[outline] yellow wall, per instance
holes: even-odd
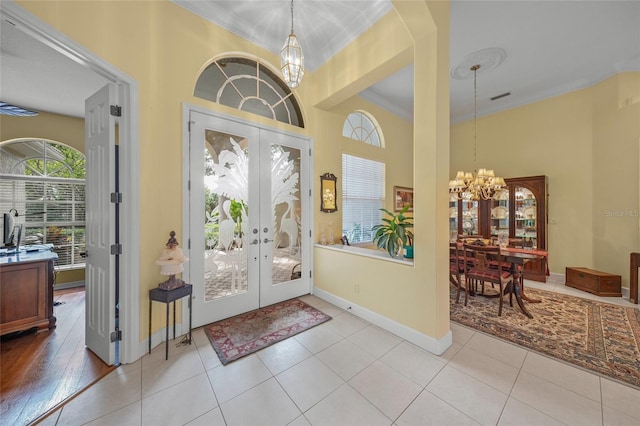
[[[448,114],[448,2],[393,1],[395,9],[384,18],[378,30],[369,31],[315,73],[308,72],[296,94],[301,101],[307,129],[301,130],[192,97],[194,83],[201,70],[217,55],[232,52],[254,55],[276,65],[276,56],[168,2],[110,2],[18,1],[20,5],[64,34],[137,80],[139,90],[140,198],[140,320],[141,340],[147,337],[148,293],[162,279],[154,262],[165,243],[169,230],[182,230],[182,127],[181,104],[187,102],[314,137],[316,176],[330,170],[338,174],[341,150],[334,145],[344,143],[340,135],[344,117],[341,110],[363,103],[353,96],[374,82],[414,61],[417,77],[414,82],[418,96],[415,103],[417,121],[410,130],[405,122],[386,132],[387,146],[405,148],[404,158],[413,162],[413,184],[409,176],[410,164],[403,170],[391,170],[388,187],[398,184],[415,187],[415,210],[422,215],[415,222],[416,266],[407,268],[406,284],[400,289],[388,283],[385,278],[396,277],[397,266],[384,261],[375,267],[380,273],[372,276],[372,290],[362,302],[364,306],[429,336],[439,338],[449,331],[447,270],[445,261],[448,216],[446,186],[448,179],[449,131]],[[334,266],[321,260],[316,263],[315,277],[323,284],[322,271],[330,271]],[[164,318],[158,313],[153,322],[156,330],[162,326]],[[381,114],[382,121],[394,124],[400,120]],[[158,197],[159,187],[170,197]],[[168,204],[166,198],[177,201]]]
[[[477,118],[477,167],[493,168],[502,177],[545,175],[549,176],[548,225],[548,247],[551,272],[565,274],[565,267],[580,266],[593,268],[623,276],[623,286],[628,286],[629,253],[640,249],[638,221],[639,198],[638,171],[640,132],[640,72],[619,74],[591,87],[489,116]],[[457,170],[473,170],[473,122],[469,121],[451,126],[451,178]]]
[[[25,138],[40,138],[63,143],[72,147],[83,153],[85,144],[84,129],[84,119],[45,112],[40,112],[37,116],[31,117],[20,117],[4,115],[0,115],[0,142],[16,139]],[[84,268],[79,270],[63,271],[57,273],[55,283],[61,284],[80,281],[84,281]]]
[[[70,146],[83,153],[85,144],[84,125],[84,119],[45,112],[40,112],[37,116],[31,117],[20,117],[4,115],[0,115],[0,141],[4,141],[21,138],[40,138],[63,143]]]
[[[314,285],[319,288],[435,339],[441,339],[449,330],[447,261],[448,219],[446,186],[449,167],[448,74],[449,6],[447,2],[427,2],[393,1],[396,8],[319,70],[316,77],[331,83],[332,94],[324,85],[314,86],[314,105],[336,115],[329,118],[319,113],[314,116],[315,157],[316,176],[332,170],[340,178],[340,161],[342,152],[370,154],[374,158],[383,158],[387,164],[386,190],[388,199],[394,185],[413,186],[415,197],[415,255],[413,267],[318,248],[314,250]],[[414,62],[414,85],[417,95],[414,105],[415,123],[409,123],[372,107],[353,95],[381,78],[404,67]],[[385,136],[386,146],[382,151],[360,146],[339,136],[346,113],[359,108],[373,112]],[[328,214],[316,213],[316,225],[334,219]],[[405,170],[395,170],[406,161],[414,163]]]

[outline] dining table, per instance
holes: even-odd
[[[510,263],[510,271],[513,277],[511,285],[506,287],[505,292],[511,292],[515,295],[518,305],[523,313],[529,318],[533,318],[533,316],[526,307],[523,300],[532,303],[540,303],[541,300],[528,297],[525,293],[524,286],[524,281],[522,277],[525,265],[530,262],[546,260],[546,252],[533,250],[510,248],[507,247],[500,250],[501,255],[503,255],[506,262]]]
[[[500,252],[506,262],[510,263],[510,272],[513,277],[512,283],[505,288],[505,294],[510,292],[515,295],[516,301],[523,314],[530,318],[534,317],[525,306],[524,301],[531,303],[540,303],[541,300],[532,298],[526,295],[524,287],[524,282],[523,277],[525,265],[530,262],[544,261],[547,269],[546,274],[549,275],[548,262],[548,252],[545,250],[540,250],[525,248],[505,247],[501,247]],[[462,242],[458,241],[459,247],[462,247]]]

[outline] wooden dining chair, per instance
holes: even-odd
[[[506,285],[513,282],[513,277],[502,254],[501,255],[499,246],[481,246],[470,244],[463,244],[463,251],[465,270],[466,291],[469,292],[472,286],[480,282],[484,286],[485,282],[497,285],[499,289],[498,297],[499,301],[498,317],[502,314],[504,291]],[[513,307],[511,291],[509,302]]]
[[[450,250],[450,269],[449,273],[450,283],[456,287],[457,291],[455,303],[459,303],[460,295],[462,288],[467,286],[463,284],[465,267],[464,266],[464,260],[462,255],[462,251],[458,244],[454,242],[455,243],[450,243],[449,252]],[[465,293],[465,304],[466,306],[467,295]]]

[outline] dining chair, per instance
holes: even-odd
[[[499,292],[497,296],[499,299],[499,305],[498,316],[502,315],[504,292],[505,288],[509,283],[513,284],[513,277],[508,267],[504,257],[500,252],[500,247],[496,246],[482,246],[470,244],[463,244],[463,251],[465,270],[466,291],[469,292],[472,284],[482,283],[484,294],[484,283],[487,282],[499,286]],[[512,298],[512,292],[510,292],[509,304],[513,307]]]
[[[459,303],[460,293],[463,287],[464,273],[465,268],[464,265],[464,260],[462,255],[461,250],[457,243],[453,242],[455,243],[450,243],[449,252],[450,250],[450,269],[449,273],[450,283],[455,286],[457,290],[456,299],[455,303]],[[467,303],[467,295],[465,289],[465,306]]]

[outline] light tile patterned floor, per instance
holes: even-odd
[[[606,379],[452,323],[453,345],[441,356],[435,356],[314,296],[304,296],[303,300],[334,316],[333,320],[226,366],[220,364],[202,329],[194,331],[194,344],[190,346],[171,346],[169,361],[164,361],[164,344],[135,363],[122,366],[46,419],[42,424],[75,425],[366,425],[636,425],[640,424],[640,390]],[[545,284],[527,283],[532,286],[571,292],[560,283]],[[625,303],[620,297],[614,302]]]

